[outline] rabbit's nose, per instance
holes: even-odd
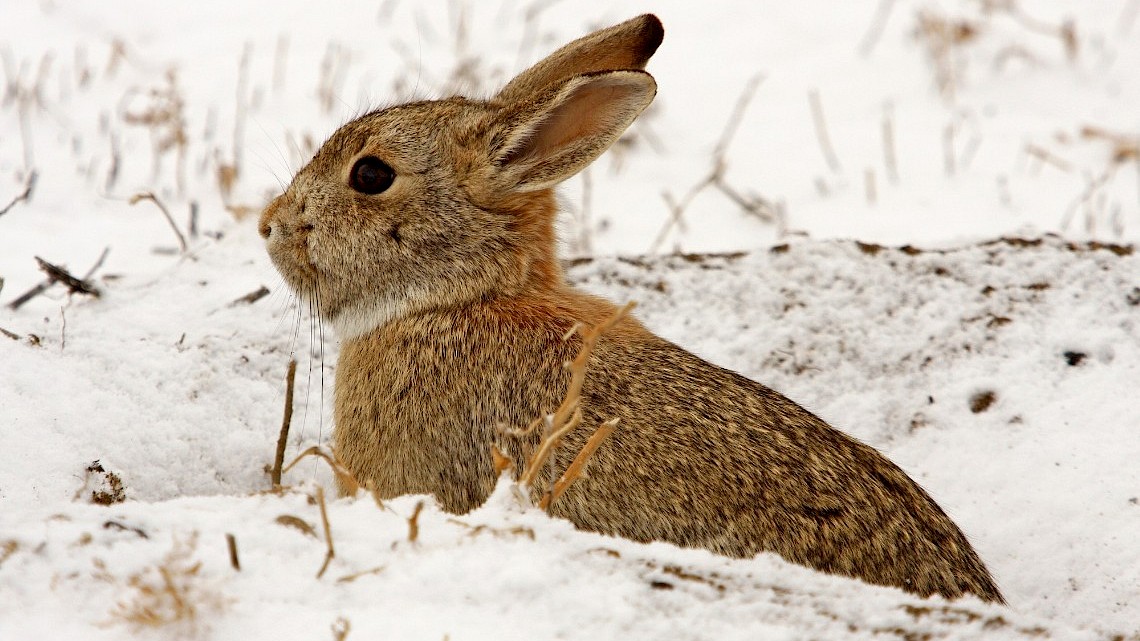
[[[258,230],[261,236],[266,239],[269,239],[275,229],[274,221],[278,214],[278,210],[282,205],[282,197],[278,196],[263,211],[259,219]]]

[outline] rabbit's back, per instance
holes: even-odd
[[[898,586],[922,595],[939,594],[952,598],[968,592],[989,600],[1001,600],[999,591],[964,535],[929,496],[899,468],[875,450],[833,428],[787,398],[761,384],[707,362],[677,346],[647,332],[635,343],[600,342],[583,391],[588,425],[619,416],[622,420],[609,448],[597,453],[577,494],[567,496],[554,509],[581,527],[641,540],[664,540],[738,557],[750,557],[761,551],[777,552],[786,559],[829,572],[857,577],[872,583]],[[578,440],[567,443],[566,450],[577,450]]]

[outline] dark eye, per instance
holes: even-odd
[[[395,171],[386,163],[375,156],[367,156],[357,160],[350,173],[349,184],[354,190],[362,193],[372,195],[381,193],[390,187],[395,177]]]

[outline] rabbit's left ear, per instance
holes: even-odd
[[[499,116],[490,151],[495,182],[505,191],[524,192],[552,187],[579,172],[609,148],[652,101],[656,92],[656,82],[644,71],[625,70],[593,73],[572,77],[537,99],[505,106]]]
[[[512,80],[500,91],[494,100],[507,104],[533,98],[547,89],[575,76],[604,71],[619,70],[639,70],[644,68],[663,40],[664,32],[660,19],[651,14],[645,14],[616,25],[589,34],[562,47],[520,74]]]

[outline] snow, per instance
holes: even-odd
[[[0,104],[0,208],[37,174],[32,196],[0,216],[0,327],[19,337],[0,339],[0,639],[241,638],[342,638],[1097,639],[1140,634],[1140,270],[1140,160],[1113,162],[1110,142],[1080,134],[1088,126],[1137,138],[1140,46],[1136,1],[1038,2],[1024,8],[1034,22],[1076,25],[1078,56],[1029,21],[971,2],[893,3],[881,35],[866,54],[860,52],[879,2],[572,3],[352,2],[338,4],[207,2],[176,6],[120,0],[92,5],[41,1],[6,5],[2,58],[7,90]],[[486,506],[459,518],[442,512],[427,497],[403,497],[378,508],[370,497],[329,499],[328,516],[337,554],[318,580],[326,548],[315,491],[333,480],[323,464],[307,461],[285,476],[292,489],[273,495],[266,474],[281,421],[286,363],[295,352],[301,361],[289,457],[327,438],[337,340],[297,306],[268,261],[245,208],[255,211],[338,124],[369,107],[456,88],[480,96],[565,40],[647,10],[662,17],[667,39],[649,66],[660,87],[655,109],[634,128],[629,149],[603,159],[560,191],[568,214],[561,225],[573,281],[617,301],[638,300],[637,314],[650,328],[704,357],[775,387],[841,429],[879,448],[926,488],[969,536],[1003,588],[1009,607],[925,599],[807,570],[769,555],[741,561],[661,544],[643,545],[584,532],[515,503],[504,481]],[[700,192],[658,249],[731,254],[646,255],[671,215],[660,193],[679,198],[711,171],[714,148],[743,88],[758,73],[763,77],[728,146],[726,184],[784,208],[783,225],[759,221],[712,188]],[[920,8],[981,25],[978,38],[954,49],[955,95],[940,96],[924,44],[912,35]],[[181,179],[174,149],[154,155],[155,132],[124,118],[158,106],[173,67],[187,135]],[[95,278],[101,297],[67,296],[59,285],[14,311],[6,304],[42,280],[35,255],[82,275],[110,247]],[[154,202],[128,203],[141,190],[156,193],[185,234],[192,201],[201,231],[184,254]],[[818,92],[840,169],[830,169],[818,142],[807,95]],[[181,594],[197,614],[160,625],[132,625],[131,613],[173,614]],[[890,113],[899,177],[891,183],[881,132]],[[92,491],[115,493],[108,473],[120,477],[126,502],[92,505]],[[236,161],[241,171],[228,198],[222,196],[216,171]],[[231,568],[225,534],[234,534],[242,570]],[[315,536],[278,523],[283,514],[307,522]],[[952,124],[954,168],[947,172],[945,131]],[[250,304],[238,300],[264,286],[273,293]],[[988,392],[993,404],[975,413],[971,400]],[[422,500],[415,542],[407,521]],[[179,589],[164,592],[162,567]]]

